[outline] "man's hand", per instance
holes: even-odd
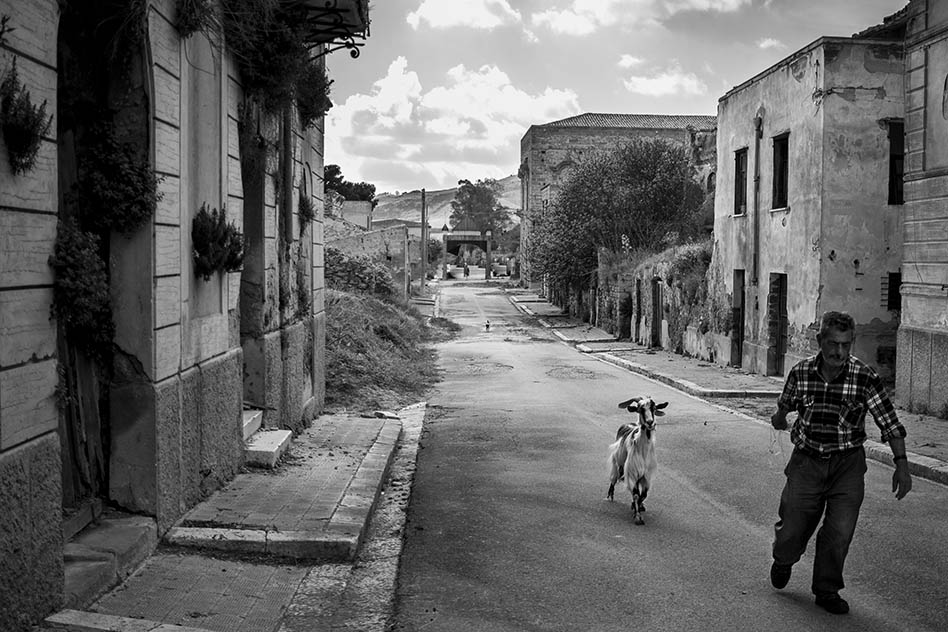
[[[772,427],[778,430],[783,430],[788,427],[787,416],[787,412],[782,409],[778,408],[778,410],[772,415],[771,420]]]
[[[907,462],[903,459],[896,462],[895,469],[892,480],[892,491],[896,494],[896,498],[900,500],[908,494],[912,487],[912,481]]]

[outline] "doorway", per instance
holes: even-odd
[[[767,357],[767,375],[783,375],[788,338],[787,287],[787,275],[780,273],[770,273],[768,307],[768,327],[769,341]]]
[[[662,322],[663,318],[662,301],[662,294],[661,279],[657,277],[652,279],[652,310],[650,347],[662,347]]]
[[[745,271],[736,269],[733,272],[733,282],[731,336],[731,352],[730,365],[734,367],[742,367],[743,345],[745,335],[746,297],[745,290]]]

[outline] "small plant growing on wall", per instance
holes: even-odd
[[[243,236],[234,223],[228,223],[225,208],[209,210],[207,204],[203,204],[193,219],[191,237],[192,235],[193,255],[196,273],[206,281],[219,272],[239,270],[242,264],[243,254]]]
[[[43,136],[48,132],[52,122],[52,115],[46,116],[47,104],[45,100],[38,106],[33,103],[30,94],[20,82],[15,59],[0,85],[0,118],[4,140],[7,149],[11,170],[14,175],[23,174],[33,169]]]
[[[78,190],[83,217],[83,225],[96,230],[113,230],[129,235],[144,225],[153,215],[162,196],[157,188],[160,181],[147,159],[130,144],[118,142],[109,125],[101,125],[93,132],[96,142],[89,147],[87,156],[88,171],[80,183]]]
[[[301,230],[315,219],[316,213],[316,209],[311,197],[307,195],[301,188],[299,196],[298,213],[301,229]]]
[[[332,81],[328,77],[324,64],[316,60],[310,60],[303,69],[299,76],[296,86],[296,98],[301,127],[305,129],[313,126],[319,118],[323,117],[333,105],[329,97]]]
[[[175,25],[182,38],[187,38],[197,32],[202,32],[214,41],[220,30],[220,20],[216,0],[177,0],[176,7],[176,18]]]
[[[60,221],[53,253],[48,262],[54,271],[52,314],[65,328],[70,338],[82,346],[94,357],[98,357],[103,346],[109,345],[113,335],[114,328],[112,319],[108,278],[105,264],[101,256],[99,239],[96,235],[80,230],[71,220]]]

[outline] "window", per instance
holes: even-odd
[[[904,160],[904,123],[900,121],[890,121],[888,125],[889,151],[889,172],[888,205],[900,205],[904,203],[903,190]]]
[[[786,208],[788,205],[788,176],[789,172],[788,165],[789,134],[784,134],[773,138],[773,182],[772,209]]]
[[[747,162],[748,152],[746,147],[735,152],[735,185],[734,208],[734,215],[743,215],[746,213],[747,191]]]
[[[888,310],[901,311],[901,294],[900,290],[901,282],[901,272],[893,273],[888,273],[886,292],[886,307]]]

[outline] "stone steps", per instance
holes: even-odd
[[[258,409],[243,410],[243,435],[245,443],[245,464],[257,467],[273,468],[290,445],[293,436],[291,431],[276,429],[262,428],[263,411]]]

